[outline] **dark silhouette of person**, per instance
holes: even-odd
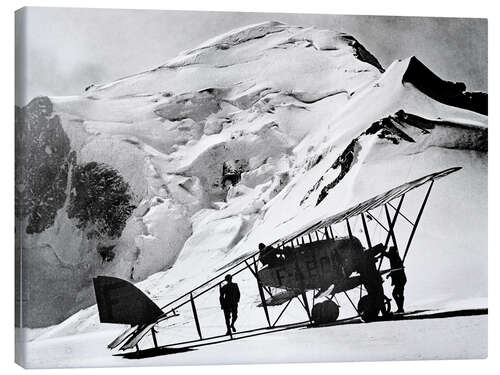
[[[382,316],[387,317],[389,314],[384,303],[385,302],[385,298],[383,286],[383,280],[376,266],[377,256],[386,249],[381,243],[363,252],[358,262],[357,270],[360,275],[363,286],[364,285],[368,295],[372,298],[378,310],[382,312]]]
[[[392,294],[396,303],[397,307],[397,313],[404,313],[404,288],[407,281],[406,275],[404,271],[404,265],[402,260],[396,247],[393,246],[388,249],[390,250],[384,254],[390,260],[390,267],[392,270],[385,278],[391,277],[391,284],[394,288]]]
[[[270,267],[275,265],[279,262],[279,258],[276,256],[278,255],[276,249],[273,248],[265,245],[266,244],[261,243],[258,245],[259,251],[259,259],[263,266],[270,266]]]
[[[240,292],[237,284],[232,282],[232,277],[229,273],[225,277],[226,284],[220,288],[220,302],[221,308],[224,312],[224,314],[227,330],[225,335],[231,335],[231,331],[236,332],[234,324],[237,319],[238,315],[238,305],[240,298]]]

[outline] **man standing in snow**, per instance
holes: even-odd
[[[404,289],[407,279],[404,270],[404,265],[396,247],[393,246],[388,249],[390,250],[384,254],[390,260],[390,266],[392,270],[385,278],[391,277],[393,287],[393,292],[392,294],[397,305],[397,313],[404,313]]]
[[[238,305],[240,298],[240,292],[237,284],[232,282],[232,277],[229,273],[225,277],[226,284],[220,288],[220,302],[221,308],[224,312],[225,319],[227,330],[226,335],[231,335],[231,331],[236,332],[234,325],[237,318],[238,309]]]

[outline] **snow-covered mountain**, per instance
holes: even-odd
[[[17,244],[22,265],[23,324],[32,328],[53,325],[94,303],[91,278],[102,273],[134,281],[160,304],[190,289],[239,256],[254,250],[259,242],[269,243],[294,230],[310,220],[337,212],[409,180],[453,166],[464,168],[437,184],[409,260],[408,300],[414,303],[484,300],[487,296],[487,95],[465,92],[465,85],[440,80],[415,57],[395,61],[386,69],[352,36],[337,32],[268,22],[231,31],[183,53],[158,68],[101,85],[90,85],[81,96],[36,98],[24,108],[16,108],[16,188]],[[44,334],[49,335],[82,332],[98,325],[95,307],[90,307]],[[409,212],[420,203],[409,203]]]

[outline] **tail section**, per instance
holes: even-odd
[[[105,276],[99,276],[93,279],[96,299],[101,323],[129,324],[133,326],[148,324],[155,322],[163,315],[163,311],[148,297],[131,283],[118,278]]]

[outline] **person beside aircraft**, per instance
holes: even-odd
[[[383,280],[376,266],[377,257],[384,248],[382,244],[381,244],[373,247],[373,248],[363,252],[359,260],[358,267],[358,271],[361,277],[361,280],[368,294],[373,300],[377,307],[384,317],[389,315],[385,305],[385,297],[383,287]]]
[[[391,277],[391,283],[394,288],[392,294],[397,305],[397,313],[404,313],[404,291],[405,285],[407,281],[406,275],[404,269],[404,265],[402,260],[396,247],[392,246],[384,255],[389,259],[391,271],[386,277],[387,278]]]
[[[270,246],[266,246],[263,242],[258,245],[259,251],[259,259],[263,266],[267,266],[271,267],[278,264],[284,260],[284,254],[277,249]]]
[[[231,335],[231,331],[236,332],[234,324],[237,319],[238,315],[238,305],[240,298],[240,291],[237,284],[232,282],[232,275],[228,274],[225,277],[226,284],[220,288],[220,297],[219,299],[221,308],[224,312],[225,321],[227,329],[226,335]]]

